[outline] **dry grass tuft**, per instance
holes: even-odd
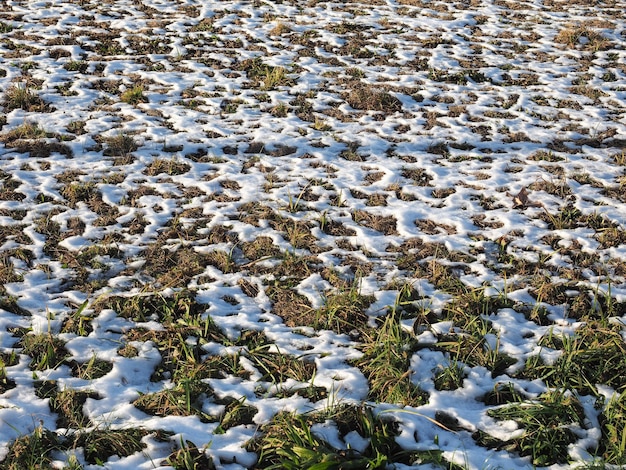
[[[395,96],[388,92],[380,90],[370,85],[359,84],[352,87],[351,91],[347,95],[345,99],[352,108],[359,110],[366,110],[382,112],[386,114],[390,114],[402,111],[402,102]]]
[[[21,109],[28,112],[50,112],[54,109],[42,99],[27,85],[13,84],[6,89],[2,103],[5,110],[7,112],[17,109]]]
[[[571,26],[563,29],[555,36],[554,41],[559,44],[563,44],[570,48],[579,48],[586,50],[599,51],[609,49],[612,45],[605,36],[584,25],[578,25],[576,26]]]

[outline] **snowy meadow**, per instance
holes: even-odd
[[[622,0],[410,0],[324,1],[0,0],[0,469],[376,469],[611,469],[626,464],[626,5]]]

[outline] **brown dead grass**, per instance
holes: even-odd
[[[585,25],[577,25],[575,26],[570,26],[560,30],[553,40],[557,43],[565,45],[570,48],[580,48],[584,50],[588,50],[597,51],[609,49],[611,45],[610,41],[600,33],[597,32]]]
[[[357,210],[352,213],[352,218],[356,223],[380,232],[386,235],[397,235],[397,221],[393,215],[388,216],[384,216],[371,213],[364,210]]]
[[[366,110],[382,112],[388,114],[398,112],[402,110],[402,103],[398,98],[386,91],[381,91],[370,85],[359,84],[354,86],[345,98],[349,105],[355,109],[360,110]]]

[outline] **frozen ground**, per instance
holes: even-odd
[[[42,461],[52,467],[130,469],[167,468],[183,441],[203,466],[230,469],[269,466],[249,440],[268,434],[268,425],[281,411],[305,414],[361,405],[396,424],[395,441],[407,455],[387,459],[391,468],[573,468],[607,468],[621,459],[610,454],[607,403],[626,403],[623,327],[626,311],[626,22],[624,1],[463,1],[381,0],[368,2],[276,1],[68,1],[30,2],[2,0],[0,16],[0,354],[0,468],[9,468],[19,442],[51,432],[62,440]],[[548,434],[531,436],[528,426],[487,413],[517,403],[542,405],[556,393],[575,403],[576,417],[558,415]],[[364,436],[343,433],[322,419],[312,429],[334,448],[364,449]],[[100,432],[135,431],[140,450],[116,449],[107,453]],[[567,428],[565,439],[549,446],[563,451],[544,459],[534,445]],[[375,353],[388,345],[400,371],[397,377]]]

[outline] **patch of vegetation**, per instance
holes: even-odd
[[[138,409],[148,414],[161,417],[172,416],[190,416],[195,415],[205,422],[217,421],[216,418],[208,415],[202,411],[202,403],[211,392],[209,386],[196,381],[189,381],[173,388],[157,392],[142,395],[132,403]]]
[[[276,284],[268,287],[266,291],[267,296],[272,300],[273,306],[272,311],[282,318],[286,325],[291,327],[296,326],[300,326],[309,324],[309,322],[303,319],[304,315],[310,316],[312,308],[307,298],[302,295],[297,293],[287,285]]]
[[[465,85],[468,80],[466,73],[463,71],[446,71],[446,70],[431,68],[428,74],[428,78],[436,82],[443,82],[451,84],[460,85]],[[484,81],[482,76],[478,75],[479,81]]]
[[[602,439],[600,439],[600,447],[597,452],[607,463],[615,465],[622,465],[626,464],[626,436],[625,432],[626,428],[626,391],[613,396],[605,405],[603,410],[599,417],[602,433]]]
[[[354,365],[360,369],[368,380],[370,388],[367,398],[376,402],[418,406],[425,403],[429,395],[413,382],[409,366],[411,356],[416,346],[414,339],[401,327],[399,314],[394,310],[383,318],[376,329],[364,333],[361,348],[364,354],[362,358],[354,361]]]
[[[167,159],[157,158],[148,165],[147,166],[144,172],[147,175],[152,176],[156,176],[160,174],[166,174],[171,176],[183,174],[187,172],[191,169],[190,165],[184,162],[173,159]]]
[[[357,210],[352,213],[353,220],[359,224],[380,232],[386,235],[393,235],[397,234],[397,221],[394,215],[385,216],[376,214],[365,210]]]
[[[68,145],[53,139],[53,138],[62,139],[60,135],[47,132],[36,123],[27,121],[4,134],[0,136],[0,142],[4,142],[6,146],[11,148],[20,153],[28,153],[32,157],[47,157],[54,153],[59,153],[69,158],[73,157],[71,149]]]
[[[83,406],[88,398],[97,399],[100,397],[94,391],[79,391],[67,388],[60,391],[55,381],[44,381],[39,383],[35,384],[35,393],[40,398],[49,400],[50,411],[57,414],[57,427],[62,428],[67,428],[78,429],[90,426],[90,420],[83,414]]]
[[[15,388],[16,384],[14,380],[8,377],[6,367],[10,367],[16,365],[18,361],[17,353],[13,352],[11,353],[0,353],[0,395],[10,389]]]
[[[152,433],[146,430],[136,428],[118,429],[97,429],[87,432],[78,434],[74,442],[75,446],[83,448],[86,462],[93,465],[96,464],[102,466],[107,460],[113,456],[117,456],[121,458],[129,456],[137,452],[141,452],[147,445],[141,440]]]
[[[94,197],[97,191],[96,186],[94,182],[89,181],[87,182],[73,182],[63,186],[60,191],[61,195],[70,203],[71,207],[75,207],[76,204],[81,201],[85,202]]]
[[[413,168],[405,167],[402,172],[402,176],[409,179],[413,181],[415,185],[420,186],[430,186],[430,182],[433,178],[425,169],[421,168]]]
[[[261,236],[250,242],[246,242],[242,243],[242,252],[247,259],[254,261],[266,258],[272,258],[280,256],[280,250],[277,245],[275,245],[272,238],[265,236]]]
[[[148,246],[144,252],[145,264],[142,269],[145,274],[154,278],[156,285],[174,288],[185,289],[194,277],[204,272],[208,264],[212,264],[217,259],[224,259],[229,270],[233,266],[232,259],[226,252],[226,257],[220,257],[214,258],[214,254],[201,254],[195,251],[193,247],[189,246],[185,246],[172,250],[162,247],[166,240],[160,240]]]
[[[13,25],[10,24],[5,22],[0,22],[0,33],[5,34],[11,32],[13,29]]]
[[[72,370],[73,375],[81,379],[88,380],[93,380],[106,376],[113,368],[113,364],[108,361],[100,359],[94,354],[90,360],[83,363],[73,361],[69,364]]]
[[[51,468],[53,458],[51,454],[56,451],[61,449],[61,445],[59,437],[53,432],[38,425],[35,429],[32,434],[22,436],[10,443],[6,457],[0,463],[0,468],[8,470],[39,469],[40,468]]]
[[[249,442],[247,448],[259,454],[259,467],[269,469],[285,469],[298,470],[304,468],[355,468],[382,469],[392,462],[410,463],[410,455],[399,447],[394,438],[397,434],[397,423],[374,414],[370,407],[362,406],[340,406],[323,412],[306,415],[296,415],[289,413],[279,413],[270,422],[261,428],[261,437]],[[313,431],[315,424],[329,420],[338,429],[340,442],[348,432],[355,432],[368,442],[361,450],[348,447],[337,448]]]
[[[245,396],[241,399],[237,400],[233,398],[227,397],[219,401],[226,405],[223,413],[221,417],[219,425],[215,432],[218,434],[226,432],[230,428],[241,425],[249,425],[254,424],[253,418],[258,411],[256,407],[245,404]]]
[[[348,289],[329,293],[323,297],[323,306],[316,310],[311,312],[314,318],[313,327],[316,329],[328,329],[340,333],[348,333],[353,330],[361,331],[366,329],[369,317],[365,312],[370,305],[374,300],[374,296],[368,296],[360,294],[359,281],[358,276]]]
[[[120,164],[130,163],[132,157],[130,154],[138,149],[138,145],[135,140],[131,135],[123,133],[118,134],[104,139],[104,142],[107,146],[103,153],[106,156],[121,157]]]
[[[170,455],[164,463],[172,467],[176,470],[214,470],[215,466],[211,457],[207,456],[204,449],[200,449],[190,441],[184,441],[181,439],[178,450],[177,450]]]
[[[32,358],[30,365],[31,369],[40,371],[48,369],[55,369],[64,363],[70,357],[70,353],[66,350],[64,341],[50,333],[41,333],[39,334],[26,334],[17,342],[16,347],[22,348],[22,353],[27,355]]]
[[[135,106],[141,103],[148,103],[148,98],[143,93],[143,86],[135,86],[128,89],[123,92],[120,96],[120,101]]]
[[[143,322],[153,319],[168,324],[174,323],[180,320],[190,321],[197,318],[206,310],[206,306],[197,302],[194,293],[188,290],[181,290],[169,295],[149,292],[145,294],[126,297],[118,296],[111,296],[102,298],[94,302],[93,309],[97,312],[106,308],[115,310],[121,317]]]
[[[363,84],[358,84],[353,87],[346,97],[346,100],[351,107],[358,110],[368,110],[382,112],[388,114],[402,111],[402,102],[395,96],[388,92],[380,90],[371,86]]]
[[[621,326],[597,320],[591,320],[577,328],[572,336],[556,336],[551,334],[544,338],[541,344],[562,350],[561,356],[552,364],[545,364],[539,357],[531,356],[527,361],[523,370],[519,373],[520,377],[532,379],[540,378],[552,387],[575,390],[579,393],[598,395],[596,384],[603,384],[612,387],[619,393],[623,393],[626,389],[626,345],[623,340]]]
[[[43,101],[33,89],[26,85],[12,84],[5,90],[2,105],[7,113],[8,112],[17,109],[21,109],[28,112],[49,112],[53,110],[51,106]]]
[[[561,29],[555,37],[554,41],[559,44],[563,44],[570,48],[579,48],[596,51],[604,50],[608,49],[611,45],[607,38],[600,33],[595,31],[586,25],[578,25],[576,26],[572,26]]]
[[[462,387],[464,378],[466,374],[463,366],[457,362],[453,361],[446,366],[440,366],[434,377],[435,390],[455,390]]]
[[[542,394],[536,401],[511,404],[487,411],[488,415],[499,420],[514,420],[525,432],[519,437],[506,442],[508,446],[512,445],[514,449],[522,455],[531,457],[533,465],[540,466],[546,466],[558,463],[567,463],[569,459],[568,450],[568,445],[574,442],[577,438],[573,431],[568,428],[566,424],[583,425],[584,413],[582,406],[574,395],[557,390]]]
[[[316,369],[313,361],[308,361],[303,357],[296,357],[280,353],[268,352],[266,345],[249,350],[245,355],[257,369],[261,375],[260,381],[269,382],[278,386],[289,378],[304,383],[309,382],[315,375]]]
[[[73,72],[85,73],[87,70],[89,66],[89,62],[83,60],[79,60],[77,61],[73,60],[64,64],[63,68],[68,71]]]
[[[11,143],[15,141],[29,139],[40,139],[48,137],[48,133],[36,123],[32,122],[26,122],[12,129],[0,137],[1,141],[7,143]]]
[[[294,84],[293,80],[289,76],[287,71],[284,67],[278,66],[272,66],[263,63],[261,58],[247,59],[241,62],[240,69],[246,72],[248,78],[252,83],[252,87],[267,91],[276,89],[281,86],[288,86]]]
[[[172,323],[165,323],[166,329],[159,331],[148,330],[144,328],[135,328],[126,333],[125,338],[127,342],[138,341],[143,342],[150,341],[154,343],[161,355],[161,362],[155,369],[151,376],[151,381],[171,380],[175,386],[173,393],[184,392],[195,398],[204,393],[210,394],[210,390],[204,380],[210,378],[220,378],[227,374],[240,375],[246,375],[245,371],[240,369],[238,355],[228,356],[207,356],[202,346],[210,342],[230,344],[228,340],[208,316],[206,319],[197,318],[193,319],[186,319],[182,318]],[[128,344],[118,353],[127,357],[136,357],[137,351]]]
[[[237,267],[234,259],[232,251],[228,252],[221,250],[211,251],[204,259],[207,264],[215,267],[225,274],[235,272]]]

